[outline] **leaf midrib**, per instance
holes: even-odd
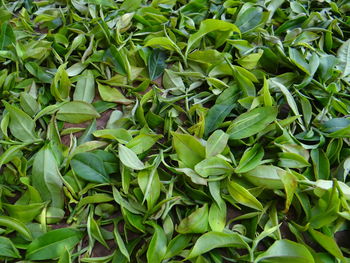
[[[33,253],[37,253],[37,251],[43,250],[49,247],[65,240],[68,240],[73,238],[77,238],[77,236],[75,235],[74,235],[70,236],[70,237],[58,240],[47,245],[41,246],[35,250],[31,251],[27,253],[26,258],[30,259],[29,258],[29,256],[35,254]]]

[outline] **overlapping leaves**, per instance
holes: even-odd
[[[0,261],[13,262],[20,260],[31,262],[224,262],[347,262],[350,252],[346,242],[339,237],[347,234],[349,221],[350,121],[349,81],[350,65],[349,4],[345,1],[262,0],[252,1],[211,1],[74,0],[70,1],[0,1],[0,89],[1,105],[0,128]]]

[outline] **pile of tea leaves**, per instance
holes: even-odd
[[[350,3],[346,0],[209,0],[60,0],[24,0],[12,1],[0,0],[0,262],[11,262],[172,263],[181,262],[204,263],[245,262],[325,263],[350,262],[350,178]]]

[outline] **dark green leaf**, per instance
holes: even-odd
[[[87,152],[83,153],[77,153],[71,161],[71,166],[74,171],[76,175],[83,179],[91,182],[100,183],[105,183],[109,181],[109,177],[106,171],[105,170],[104,165],[102,159],[95,154]]]
[[[154,49],[148,58],[148,70],[150,79],[152,80],[156,79],[162,75],[166,66],[165,60],[166,58],[166,54],[162,51],[158,49]]]

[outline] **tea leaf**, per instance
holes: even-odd
[[[177,230],[180,234],[199,233],[203,233],[207,231],[208,229],[208,207],[206,204],[202,207],[197,209],[187,217],[181,220],[178,227],[177,226]]]
[[[163,259],[165,255],[167,247],[167,240],[164,232],[162,228],[152,222],[152,224],[151,224],[154,229],[154,233],[150,242],[147,252],[147,258],[148,262],[153,262],[158,263],[162,262]]]
[[[241,248],[246,248],[247,244],[239,234],[233,233],[210,232],[203,234],[196,242],[189,255],[188,254],[188,258],[193,258],[205,253],[213,249],[218,248],[230,247]]]
[[[145,168],[144,164],[142,163],[134,152],[128,148],[120,144],[119,145],[118,149],[119,151],[119,157],[122,163],[126,166],[132,169],[139,170],[141,170]]]
[[[280,261],[289,262],[310,262],[310,263],[314,262],[314,259],[309,251],[306,247],[301,244],[296,243],[292,241],[286,240],[277,240],[267,251],[261,254],[256,258],[254,262],[266,262],[264,261],[273,262],[282,262]]]
[[[236,118],[228,128],[227,132],[230,136],[230,139],[239,139],[246,138],[255,134],[266,128],[268,124],[275,120],[277,116],[277,109],[273,107],[260,107],[262,108],[257,108],[243,114]]]
[[[166,66],[165,61],[166,58],[165,53],[158,49],[156,49],[151,52],[151,53],[148,60],[148,68],[150,79],[152,80],[156,79],[161,76]],[[150,41],[149,40],[148,45],[150,45]],[[155,41],[155,39],[151,40],[154,41]]]
[[[109,181],[109,177],[106,171],[105,170],[103,162],[101,158],[100,158],[96,155],[92,153],[86,152],[82,153],[79,153],[75,155],[71,161],[71,165],[76,175],[85,180],[92,182],[100,183],[104,183]]]
[[[78,79],[75,90],[73,95],[73,99],[76,101],[84,101],[88,103],[92,102],[95,95],[95,82],[93,72],[90,70],[86,70]]]
[[[41,260],[54,259],[59,257],[66,249],[70,249],[74,247],[81,240],[82,234],[81,232],[73,229],[67,228],[60,228],[62,229],[57,229],[49,232],[39,237],[31,242],[28,247],[26,255],[26,258],[30,260]]]
[[[3,101],[7,111],[9,112],[10,116],[9,128],[13,136],[22,141],[26,142],[30,142],[36,140],[37,138],[34,132],[35,126],[35,122],[24,112],[18,108],[12,105],[11,105],[5,101]]]
[[[80,123],[100,117],[100,116],[94,108],[89,104],[85,102],[81,101],[74,101],[72,102],[68,102],[61,106],[58,111],[57,114],[57,119],[68,122],[73,123]]]

